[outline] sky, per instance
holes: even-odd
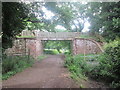
[[[87,20],[84,25],[84,27],[82,31],[82,32],[86,32],[89,31],[90,24]]]
[[[55,17],[55,14],[48,10],[44,7],[42,7],[42,9],[45,14],[43,17],[47,19],[51,19],[54,15]],[[87,20],[84,24],[84,28],[83,28],[82,32],[86,32],[90,30],[89,29],[90,24]],[[67,30],[63,27],[64,26],[59,25],[58,25],[54,28],[59,29]],[[74,26],[71,28],[76,28]],[[76,21],[76,23],[77,23],[77,22]]]
[[[55,17],[55,14],[48,10],[44,7],[42,7],[42,9],[45,14],[43,17],[47,19],[51,19],[54,15]]]

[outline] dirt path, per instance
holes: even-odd
[[[74,88],[79,87],[70,77],[70,75],[67,69],[65,67],[64,69],[63,63],[63,59],[61,55],[49,55],[51,56],[47,56],[49,57],[41,61],[37,62],[31,67],[26,69],[22,72],[18,73],[15,75],[11,77],[7,80],[3,81],[3,88]]]
[[[81,82],[80,80],[79,85],[72,79],[70,78],[70,74],[68,70],[66,69],[68,68],[64,68],[63,63],[64,63],[64,59],[62,55],[49,55],[47,58],[41,61],[37,61],[32,67],[26,69],[22,72],[18,73],[15,75],[11,77],[7,80],[4,80],[2,84],[3,84],[3,88],[79,88],[81,84],[84,88],[106,88],[106,86],[102,83],[94,81],[89,79],[87,80],[82,80],[81,78]]]

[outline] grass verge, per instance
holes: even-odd
[[[15,75],[17,73],[22,71],[26,68],[32,66],[33,62],[34,64],[34,60],[31,56],[28,61],[28,57],[26,56],[8,56],[10,57],[7,56],[5,57],[3,57],[2,66],[2,80],[6,80],[7,79],[11,76]]]
[[[94,66],[91,64],[88,64],[88,60],[90,63],[92,63],[96,60],[95,59],[91,61],[88,59],[95,56],[93,55],[86,55],[86,58],[84,58],[84,55],[80,55],[82,54],[78,55],[73,55],[75,56],[70,55],[66,55],[64,66],[68,68],[68,69],[71,73],[71,78],[72,78],[78,82],[78,84],[80,84],[80,88],[84,88],[85,86],[80,83],[82,82],[84,82],[88,80],[88,76],[91,71],[94,67],[95,65]]]

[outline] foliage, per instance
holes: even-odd
[[[66,40],[64,41],[44,41],[44,48],[47,49],[56,49],[58,51],[53,50],[55,51],[50,50],[52,51],[48,50],[50,51],[47,50],[50,54],[51,51],[51,55],[52,53],[55,54],[62,53],[61,50],[64,50],[64,52],[68,50],[70,53],[71,51],[71,41],[67,40],[69,41]]]
[[[107,42],[111,42],[109,43],[108,43],[104,46],[105,52],[98,57],[99,62],[99,66],[95,67],[92,71],[91,73],[91,77],[101,80],[101,79],[111,84],[112,87],[120,87],[120,81],[119,77],[120,73],[119,69],[120,63],[120,38],[119,40],[120,35],[119,31],[120,21],[119,15],[120,17],[120,10],[119,8],[120,2],[99,2],[91,3],[91,2],[87,4],[88,6],[86,14],[87,17],[89,17],[89,21],[91,25],[90,28],[91,29],[90,32],[95,34],[97,31],[97,33],[102,35]],[[115,38],[117,37],[118,39]]]
[[[5,56],[7,57],[3,57],[2,66],[2,75],[3,73],[2,78],[4,80],[17,73],[18,72],[20,72],[24,69],[31,66],[33,63],[33,59],[34,58],[30,57],[29,60],[27,60],[28,56]]]
[[[55,55],[60,53],[55,49],[50,49],[46,50],[45,48],[44,53],[44,54],[48,54]]]
[[[113,41],[110,41],[110,43],[106,43],[104,46],[104,50],[105,49],[109,47],[113,47],[111,48],[117,47],[120,42],[119,38],[117,38]]]
[[[33,2],[27,4],[23,3],[15,2],[3,2],[2,5],[2,22],[3,25],[2,30],[3,28],[2,44],[3,48],[7,48],[10,46],[12,46],[12,41],[16,35],[20,33],[23,29],[27,28],[28,30],[32,30],[34,29],[43,31],[56,32],[55,27],[58,25],[60,25],[64,27],[68,31],[73,31],[81,32],[84,27],[84,23],[85,21],[89,21],[91,25],[90,30],[90,32],[100,34],[105,37],[106,40],[109,41],[109,39],[114,40],[116,36],[120,36],[119,30],[120,22],[119,24],[120,18],[119,20],[120,12],[119,5],[120,2],[90,2],[86,4],[83,4],[79,2],[43,2]],[[50,12],[54,15],[49,18],[47,18],[47,16],[46,12]],[[97,39],[101,42],[100,38]],[[29,7],[29,11],[28,9]]]
[[[51,32],[56,32],[55,27],[58,25],[60,25],[64,27],[67,31],[76,31],[80,32],[84,27],[84,22],[81,22],[81,19],[84,19],[83,10],[84,5],[80,4],[82,3],[76,2],[78,3],[64,2],[46,2],[42,3],[38,2],[33,2],[35,3],[31,3],[27,6],[29,6],[29,8],[31,8],[33,13],[36,13],[36,15],[31,18],[27,19],[30,21],[28,24],[30,30],[31,28],[43,30]],[[53,14],[52,16],[47,14],[46,15],[46,11]],[[33,17],[38,17],[37,20],[37,21],[33,19],[35,18]],[[76,28],[73,30],[71,26],[73,26]],[[77,24],[75,23],[76,21],[77,23]]]
[[[90,32],[94,33],[96,32],[102,35],[106,40],[107,41],[111,40],[109,39],[114,40],[116,37],[117,35],[119,38],[120,34],[119,32],[120,30],[120,17],[119,19],[120,14],[120,10],[119,5],[120,7],[120,2],[89,2],[87,5],[89,6],[85,9],[87,10],[86,13],[86,17],[89,17],[89,21],[91,25],[90,28]]]
[[[73,75],[71,76],[76,78],[77,77],[86,79],[86,75],[90,72],[90,69],[86,61],[86,59],[85,61],[83,55],[77,55],[73,56],[69,55],[66,55],[65,62],[65,66],[68,67],[68,68],[72,74]]]
[[[35,38],[35,36],[15,36],[18,38]]]
[[[92,71],[91,74],[92,74],[91,76],[95,78],[98,78],[99,80],[102,79],[107,82],[111,84],[111,87],[120,87],[120,79],[119,74],[120,76],[120,69],[119,71],[120,65],[120,38],[119,40],[115,40],[107,45],[106,45],[107,47],[105,48],[105,52],[98,57],[99,62],[99,66],[95,67]]]
[[[92,39],[98,42],[104,42],[105,41],[103,37],[98,33],[91,34],[90,32],[87,32],[82,34],[81,33],[80,38]]]
[[[31,7],[34,6],[33,8],[34,13],[41,13],[37,15],[40,19],[39,20],[40,22],[36,24],[42,24],[40,25],[36,25],[36,27],[40,26],[40,27],[36,29],[44,30],[42,29],[52,32],[50,31],[56,32],[55,27],[58,25],[60,25],[67,29],[65,30],[76,32],[80,32],[83,30],[84,26],[84,22],[89,21],[91,25],[90,26],[90,33],[91,33],[95,34],[95,37],[97,37],[97,40],[101,41],[102,38],[98,36],[100,36],[102,35],[108,41],[110,40],[108,39],[114,40],[116,36],[120,36],[119,31],[120,22],[119,24],[120,18],[119,20],[120,13],[119,4],[120,2],[90,2],[85,4],[78,2],[48,2],[44,3],[32,3],[35,5],[31,5]],[[54,16],[50,16],[52,17],[48,19],[44,17],[46,14],[44,10],[40,9],[39,8],[39,7],[43,7],[48,11],[54,14],[52,15]],[[97,32],[98,35],[96,35]],[[33,27],[32,25],[31,27]],[[100,33],[101,35],[99,35]]]
[[[2,21],[2,28],[3,32],[2,35],[3,33],[2,38],[2,45],[4,49],[5,47],[5,49],[12,46],[12,41],[15,37],[15,36],[21,32],[26,26],[26,24],[24,20],[28,17],[29,10],[26,8],[26,4],[25,3],[13,2],[2,2],[2,18],[3,16]]]

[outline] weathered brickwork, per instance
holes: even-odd
[[[42,36],[37,36],[42,34],[36,34],[36,37],[34,38],[20,38],[14,41],[14,43],[13,47],[6,50],[6,52],[9,56],[12,53],[20,53],[25,54],[29,53],[31,55],[36,58],[37,57],[41,55],[42,53],[43,55],[43,48],[42,41],[47,40],[71,40],[72,42],[72,48],[73,54],[96,54],[102,52],[103,52],[103,51],[99,43],[93,40],[89,39],[80,38],[76,38],[76,36],[73,37],[71,34],[70,32],[70,34],[68,33],[69,38],[64,38],[64,37],[62,38],[61,36],[57,37],[53,37],[51,38],[43,36],[45,37],[43,38],[44,37],[40,38]],[[77,35],[80,35],[78,34],[74,33]],[[47,32],[46,36],[48,34]],[[56,33],[55,36],[57,35]],[[72,37],[69,36],[71,35]]]
[[[73,40],[73,53],[76,54],[96,54],[104,51],[102,49],[101,47],[98,42],[97,42],[93,40],[81,38],[76,38],[78,39]]]
[[[19,40],[20,39],[16,40],[12,43],[14,43],[12,48],[8,48],[5,52],[7,55],[11,55],[17,53],[15,54],[20,53],[18,54],[23,53],[25,53],[25,41],[23,39]]]

